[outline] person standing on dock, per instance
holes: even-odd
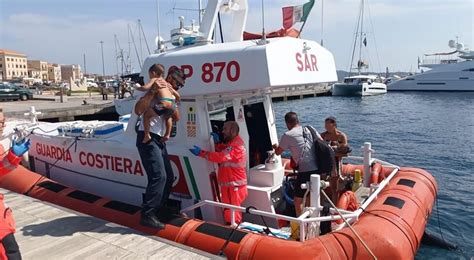
[[[101,83],[100,89],[103,101],[104,100],[108,100],[108,93],[107,93],[108,91],[106,85],[106,84],[104,81],[103,84]]]
[[[0,259],[7,259],[11,260],[16,259],[21,259],[21,254],[17,243],[14,236],[15,230],[15,222],[13,218],[12,210],[3,202],[4,198],[3,194],[0,194],[0,212],[3,212],[0,218]],[[30,144],[30,140],[28,139],[17,140],[13,139],[11,147],[8,151],[4,151],[3,146],[0,145],[0,178],[15,169],[20,164],[23,154],[29,150]],[[2,108],[0,108],[0,135],[3,140],[3,132],[5,124],[5,119]]]
[[[213,133],[214,142],[216,143],[216,152],[204,151],[200,147],[196,146],[190,150],[190,152],[211,162],[219,163],[218,172],[218,181],[221,193],[222,202],[228,204],[238,206],[245,200],[248,194],[247,187],[247,179],[246,175],[247,163],[247,155],[244,142],[239,135],[239,125],[234,121],[229,121],[224,124],[222,132],[223,138],[223,142],[220,141],[218,135]],[[224,209],[224,219],[227,224],[231,224],[231,213],[229,209]],[[239,210],[234,213],[235,223],[239,224],[242,220],[242,214]]]
[[[348,144],[348,139],[346,134],[341,131],[337,129],[337,125],[336,118],[332,116],[325,119],[325,127],[326,131],[321,134],[321,137],[334,149],[336,157],[335,156],[336,165],[335,169],[330,178],[331,200],[335,203],[337,203],[339,196],[339,182],[342,171],[342,157],[346,156],[351,150]]]

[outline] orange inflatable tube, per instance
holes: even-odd
[[[326,234],[303,242],[291,241],[238,230],[234,231],[229,227],[203,221],[176,216],[166,222],[166,228],[159,231],[139,225],[139,207],[111,200],[65,186],[20,166],[10,174],[0,179],[0,187],[4,188],[106,220],[187,245],[217,255],[228,239],[229,242],[224,251],[225,256],[230,259],[346,259],[370,259],[371,257],[362,244],[348,228]],[[413,259],[418,248],[437,193],[437,184],[433,177],[424,170],[412,168],[402,168],[360,216],[353,227],[375,255],[380,259]],[[358,165],[347,165],[344,170],[349,173],[356,168],[364,168]],[[381,169],[380,174],[388,174],[388,169]]]

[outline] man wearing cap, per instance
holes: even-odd
[[[171,85],[175,91],[177,91],[184,86],[185,82],[185,78],[186,78],[183,71],[175,66],[173,66],[168,70],[168,74],[166,78],[166,81],[171,84]],[[173,122],[176,122],[180,120],[180,116],[179,109],[176,109],[175,112],[172,117],[173,118]],[[176,101],[179,103],[179,100]]]
[[[338,200],[338,189],[339,177],[342,171],[342,166],[341,161],[342,157],[346,156],[350,151],[348,144],[348,139],[345,133],[337,129],[337,125],[336,118],[332,116],[325,119],[325,127],[326,131],[320,134],[324,141],[328,142],[331,147],[335,150],[336,156],[336,164],[335,171],[331,175],[330,181],[331,193],[331,200],[336,204]]]
[[[174,176],[166,147],[166,142],[162,141],[165,128],[163,119],[158,115],[151,119],[152,125],[150,131],[153,139],[147,143],[142,142],[144,135],[144,130],[143,119],[137,129],[137,140],[136,144],[139,151],[140,157],[148,178],[148,182],[142,208],[142,215],[140,221],[141,225],[161,229],[166,226],[159,220],[167,217],[167,211],[163,210],[166,205],[174,180]],[[179,78],[175,75],[169,73],[166,80],[172,86],[174,91],[184,85],[184,78]],[[148,108],[142,97],[135,106],[135,111],[138,115]],[[179,114],[173,114],[173,120],[179,119]],[[136,90],[143,90],[148,91],[150,90],[139,86]]]

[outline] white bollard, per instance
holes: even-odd
[[[363,181],[364,187],[369,187],[370,183],[371,171],[371,167],[370,169],[372,159],[371,154],[373,150],[371,148],[371,143],[369,142],[365,142],[363,148],[363,155],[364,159],[363,160],[364,166]]]
[[[316,174],[312,174],[310,178],[311,187],[310,188],[311,193],[310,194],[311,201],[310,202],[311,207],[316,209],[317,213],[317,216],[319,216],[320,200],[320,191],[321,187],[320,182],[320,175]]]
[[[37,118],[38,117],[36,116],[41,114],[41,112],[37,112],[34,106],[31,106],[30,108],[30,112],[26,113],[24,113],[25,116],[29,116],[30,118],[30,123],[36,124],[38,122]]]
[[[321,178],[319,174],[312,174],[310,178],[311,184],[311,199],[310,204],[313,210],[314,210],[312,215],[309,217],[319,217],[320,215],[320,209],[321,205],[320,200],[321,180]],[[320,224],[318,223],[316,228],[315,226],[311,236],[317,237],[319,234],[320,228]]]

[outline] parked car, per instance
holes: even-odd
[[[98,88],[98,84],[92,81],[87,81],[87,86],[93,88]]]
[[[5,82],[1,82],[0,85],[0,99],[4,100],[8,100],[11,99],[16,100],[21,99],[19,100],[25,101],[33,98],[33,93],[28,89],[19,87],[11,83]]]
[[[59,87],[59,88],[63,88],[67,90],[71,89],[70,88],[70,87],[69,83],[64,82],[60,84]]]

